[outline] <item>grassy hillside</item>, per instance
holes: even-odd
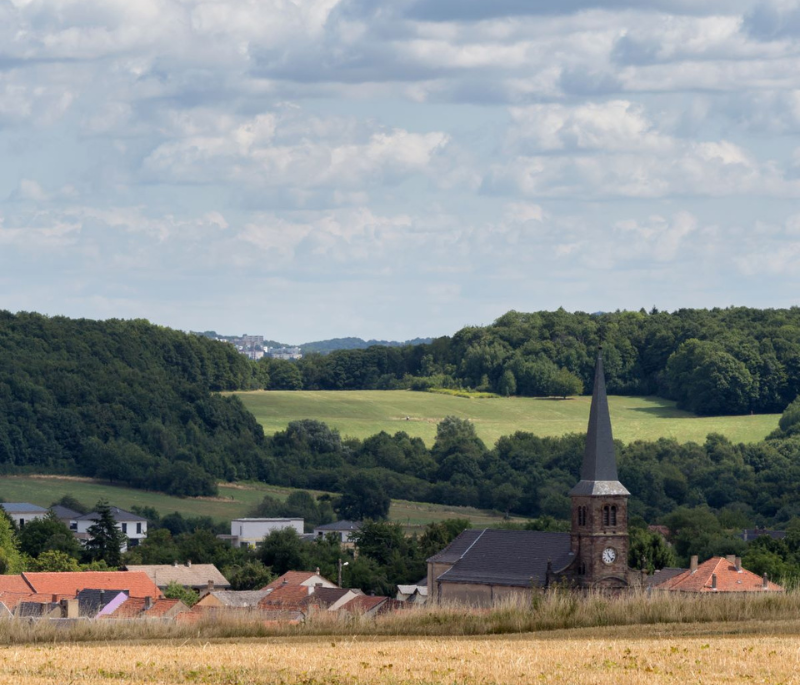
[[[345,436],[364,438],[383,430],[392,433],[401,430],[424,439],[429,446],[433,443],[437,423],[445,416],[452,415],[473,420],[481,438],[491,447],[499,437],[521,430],[544,436],[558,436],[571,432],[585,432],[591,398],[587,396],[562,400],[535,398],[468,399],[436,394],[405,391],[257,391],[236,393],[269,434],[284,429],[289,421],[308,418],[320,420],[336,428]],[[636,440],[655,440],[661,437],[675,438],[681,442],[703,442],[710,431],[722,433],[735,442],[758,442],[777,427],[779,414],[717,417],[701,417],[676,409],[674,402],[655,397],[610,396],[609,401],[615,437],[627,443]]]
[[[126,509],[136,506],[151,506],[163,515],[177,511],[186,516],[210,516],[216,520],[225,522],[244,515],[267,494],[283,501],[293,489],[257,484],[220,484],[218,498],[179,498],[153,492],[117,486],[85,479],[45,476],[7,476],[0,479],[0,496],[7,502],[20,501],[47,506],[65,494],[70,494],[87,505],[92,505],[102,498],[106,498],[111,504]],[[390,519],[404,524],[410,531],[431,522],[455,518],[469,518],[475,526],[496,524],[503,519],[498,515],[471,508],[393,500],[390,512]]]

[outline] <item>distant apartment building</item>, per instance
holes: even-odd
[[[269,348],[267,353],[270,358],[286,360],[300,360],[303,356],[302,351],[300,347],[280,347],[278,348]]]

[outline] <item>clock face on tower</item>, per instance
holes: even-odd
[[[601,556],[602,560],[605,564],[610,564],[614,562],[616,558],[616,552],[613,548],[609,547],[604,549]]]

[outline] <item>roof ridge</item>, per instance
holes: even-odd
[[[459,560],[464,558],[464,557],[489,529],[485,527],[481,532],[476,538],[462,554],[459,558]]]

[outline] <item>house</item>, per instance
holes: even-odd
[[[49,509],[58,519],[73,531],[77,531],[77,518],[83,515],[81,513],[60,505],[54,505]]]
[[[84,589],[77,593],[77,597],[80,617],[94,618],[103,612],[109,612],[114,610],[118,606],[128,599],[128,595],[124,592],[120,590],[90,589]]]
[[[213,564],[194,564],[189,561],[184,564],[175,563],[171,564],[149,565],[131,565],[124,567],[127,571],[144,573],[162,590],[169,586],[173,582],[196,591],[223,590],[230,588],[230,583]]]
[[[231,521],[231,536],[217,536],[224,539],[229,539],[233,547],[254,547],[262,542],[264,538],[272,532],[292,528],[301,536],[304,532],[304,520],[300,518],[241,518]]]
[[[181,600],[164,598],[154,599],[149,597],[139,598],[130,597],[110,611],[106,610],[97,615],[97,619],[171,619],[190,610]]]
[[[745,542],[755,540],[759,537],[763,536],[767,536],[773,539],[780,540],[785,538],[787,534],[786,531],[761,528],[757,528],[753,529],[744,529],[740,536]]]
[[[265,596],[269,594],[270,590],[262,589],[263,590],[251,591],[213,590],[202,597],[195,605],[198,607],[222,609],[220,608],[249,608],[253,609],[258,607],[259,603]]]
[[[603,369],[602,350],[598,350],[586,443],[579,481],[569,493],[571,501],[571,533],[494,530],[465,530],[445,549],[428,559],[428,597],[435,601],[455,601],[487,607],[503,599],[528,601],[533,588],[544,588],[556,583],[576,588],[622,590],[639,583],[640,574],[628,568],[627,490],[619,481]]]
[[[759,576],[743,568],[740,559],[732,555],[725,558],[715,556],[699,565],[697,556],[692,556],[690,567],[652,587],[653,590],[660,591],[698,593],[761,592],[784,592],[783,587],[769,581],[766,575]]]
[[[320,575],[318,568],[315,572],[289,571],[267,585],[262,589],[271,590],[288,585],[291,586],[316,587],[337,588],[337,585]]]
[[[373,616],[395,610],[403,607],[403,603],[385,596],[374,596],[362,595],[349,602],[343,609],[350,613],[368,616]]]
[[[414,585],[397,585],[398,590],[395,599],[402,602],[407,602],[411,604],[423,604],[427,601],[428,594],[427,579],[423,579],[418,583]]]
[[[124,571],[111,571],[105,572],[83,571],[81,572],[45,572],[25,573],[21,574],[31,592],[47,594],[57,594],[67,597],[75,597],[83,590],[87,589],[113,591],[124,591],[129,597],[150,597],[154,599],[162,597],[162,593],[149,577],[145,573]]]
[[[40,506],[23,502],[17,503],[0,503],[0,505],[20,529],[33,520],[44,518],[48,514],[48,510]]]
[[[336,534],[342,544],[352,543],[353,534],[357,532],[361,527],[361,523],[344,520],[318,526],[313,529],[313,534],[315,538],[323,538],[329,534]]]
[[[125,552],[129,548],[136,546],[147,537],[147,519],[116,507],[110,507],[111,511],[117,527],[127,538],[127,542],[122,546],[121,551]],[[92,512],[87,514],[78,516],[75,520],[76,526],[74,530],[76,537],[84,543],[90,538],[89,529],[101,518],[97,512]]]

